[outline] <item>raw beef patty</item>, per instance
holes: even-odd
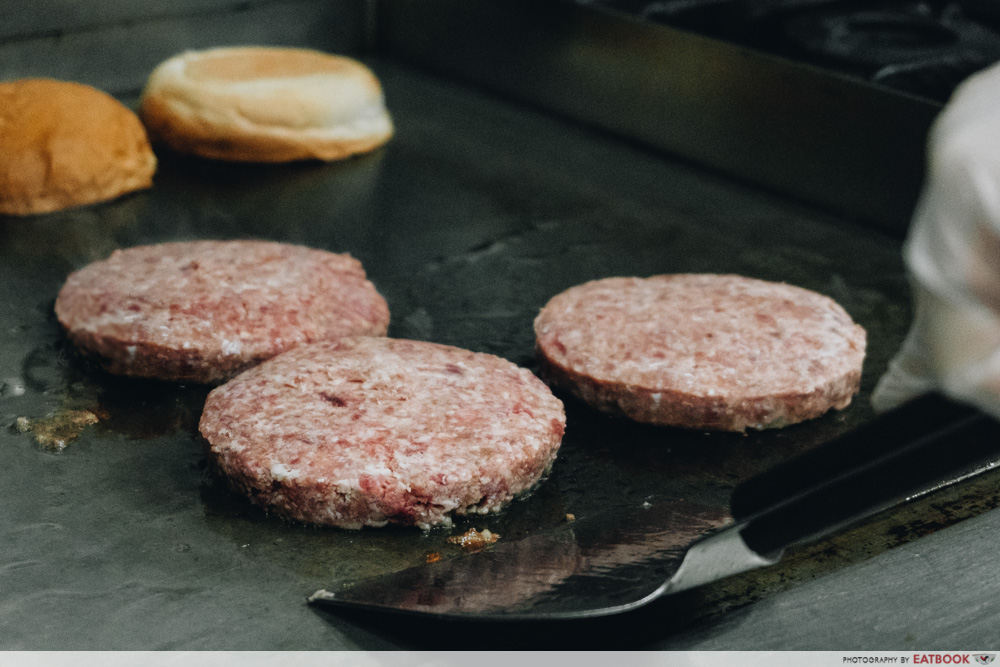
[[[428,527],[451,522],[451,515],[496,511],[515,496],[532,489],[554,462],[566,424],[562,404],[535,375],[495,356],[432,343],[386,338],[356,337],[318,343],[293,349],[248,371],[209,393],[199,429],[210,445],[210,458],[236,491],[284,518],[307,523],[353,528],[391,523]]]
[[[368,280],[360,263],[349,256],[299,246],[261,241],[195,241],[136,247],[116,251],[107,259],[87,266],[69,276],[55,303],[55,311],[73,344],[96,357],[107,370],[115,374],[202,383],[217,383],[296,345],[348,335],[385,335],[389,320],[388,305]]]
[[[844,409],[859,389],[867,335],[836,302],[827,297],[799,287],[733,275],[679,274],[639,278],[611,278],[580,284],[552,298],[535,320],[537,351],[543,366],[543,376],[599,409],[625,416],[640,422],[710,430],[740,431],[782,426],[819,416],[831,408]]]

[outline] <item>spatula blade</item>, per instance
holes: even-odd
[[[619,613],[642,605],[658,596],[665,583],[679,567],[689,546],[702,536],[731,522],[727,514],[722,510],[675,499],[649,500],[631,511],[610,513],[568,522],[550,530],[453,559],[415,567],[373,579],[345,584],[333,590],[318,591],[308,599],[313,604],[427,614],[468,619],[497,620],[560,619],[592,617]]]

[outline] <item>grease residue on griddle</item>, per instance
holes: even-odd
[[[38,445],[47,450],[60,451],[64,449],[72,442],[77,439],[86,427],[98,423],[101,417],[89,410],[76,410],[70,409],[51,413],[42,418],[32,419],[25,417],[18,417],[13,426],[16,433],[32,433]]]

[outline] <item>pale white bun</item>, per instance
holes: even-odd
[[[111,96],[86,84],[48,79],[22,79],[0,83],[0,214],[21,216],[44,213],[113,199],[125,193],[151,187],[156,161],[145,131],[136,114]]]
[[[305,49],[250,46],[185,52],[165,61],[152,72],[142,96],[139,113],[153,140],[179,152],[215,159],[248,162],[284,162],[310,159],[335,160],[376,149],[393,135],[393,124],[386,109],[380,82],[366,66],[353,59]]]

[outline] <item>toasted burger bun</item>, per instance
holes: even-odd
[[[109,95],[84,84],[46,79],[24,79],[0,83],[0,215],[32,215],[113,199],[125,193],[151,186],[156,160],[141,122],[133,112]]]
[[[142,97],[140,115],[153,138],[176,151],[214,159],[249,162],[283,162],[308,159],[335,160],[376,149],[392,136],[393,124],[385,108],[380,82],[368,68],[353,59],[302,49],[263,47],[241,47],[185,52],[162,63],[152,72]]]

